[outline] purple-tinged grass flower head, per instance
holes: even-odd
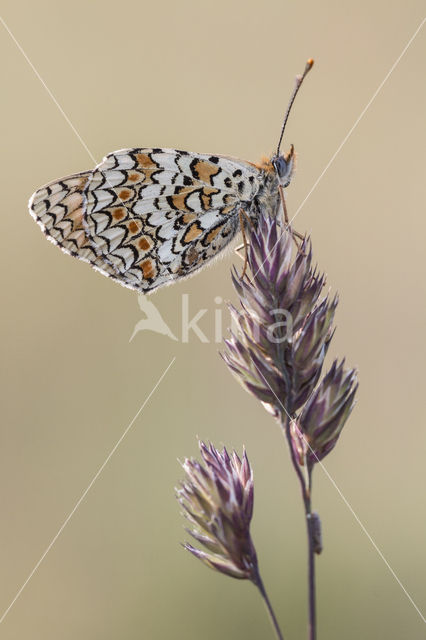
[[[291,435],[293,447],[299,464],[311,467],[317,462],[322,459],[333,449],[348,418],[353,408],[357,389],[356,373],[354,369],[345,369],[343,360],[339,365],[336,360],[329,371],[324,377],[307,402],[297,421],[293,421],[291,427]]]
[[[303,406],[318,382],[333,330],[333,322],[337,301],[337,296],[330,300],[328,296],[321,297],[326,278],[312,267],[312,250],[310,240],[305,238],[296,250],[291,231],[282,229],[273,217],[260,217],[257,229],[251,232],[248,260],[252,276],[240,280],[234,272],[232,279],[240,301],[240,309],[230,306],[230,311],[237,329],[225,343],[226,347],[223,357],[229,368],[243,386],[263,403],[266,409],[279,419],[284,411],[291,415]]]
[[[176,490],[176,495],[191,526],[186,531],[206,549],[200,549],[186,543],[184,547],[211,568],[230,576],[241,579],[248,579],[256,582],[258,578],[258,569],[256,553],[250,534],[250,524],[253,512],[253,475],[245,450],[241,459],[234,450],[230,456],[225,448],[220,452],[211,443],[208,447],[204,442],[199,442],[202,463],[192,458],[185,459],[182,465],[187,477]]]

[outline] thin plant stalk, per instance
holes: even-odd
[[[312,486],[312,468],[308,473],[308,483],[307,483],[297,462],[294,450],[292,446],[290,430],[290,418],[285,414],[281,422],[282,429],[288,442],[292,462],[297,475],[300,482],[305,513],[307,531],[308,547],[308,636],[309,640],[316,640],[316,591],[315,568],[315,554],[314,535],[311,504]]]
[[[278,640],[284,640],[284,637],[279,626],[276,616],[262,581],[259,572],[255,580],[253,580],[254,583],[258,588],[264,602],[269,615],[270,619]]]
[[[308,591],[309,597],[308,601],[309,619],[308,630],[309,628],[309,640],[316,640],[316,591],[315,568],[315,557],[314,538],[313,523],[311,505],[311,474],[309,474],[309,495],[305,501],[305,512],[307,528],[308,546]]]

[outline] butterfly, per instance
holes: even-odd
[[[294,147],[286,155],[280,155],[280,147],[287,119],[296,94],[313,61],[309,60],[302,75],[296,78],[296,85],[287,109],[276,154],[258,164],[218,155],[202,154],[163,148],[136,148],[120,150],[109,154],[93,170],[74,174],[49,183],[36,191],[29,200],[29,210],[47,238],[68,254],[88,263],[96,270],[126,287],[145,293],[191,275],[220,254],[240,230],[244,233],[245,225],[255,226],[260,210],[265,209],[277,215],[281,205],[285,208],[283,190],[290,182],[294,166]]]

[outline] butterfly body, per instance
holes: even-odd
[[[122,150],[109,154],[93,171],[83,172],[52,182],[34,193],[29,204],[30,212],[49,239],[67,253],[90,264],[97,270],[127,287],[147,293],[159,287],[190,275],[220,254],[240,230],[240,210],[255,226],[259,207],[265,207],[276,215],[280,205],[278,185],[287,186],[293,166],[293,150],[283,160],[288,173],[284,180],[270,160],[258,165],[227,157],[181,151],[174,149],[136,148]]]

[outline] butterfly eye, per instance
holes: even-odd
[[[271,160],[280,183],[282,187],[286,187],[290,182],[293,169],[293,154],[289,153],[286,157],[282,156],[277,156]]]
[[[288,165],[284,157],[285,156],[276,156],[272,161],[274,167],[277,174],[279,178],[285,178],[288,172]]]

